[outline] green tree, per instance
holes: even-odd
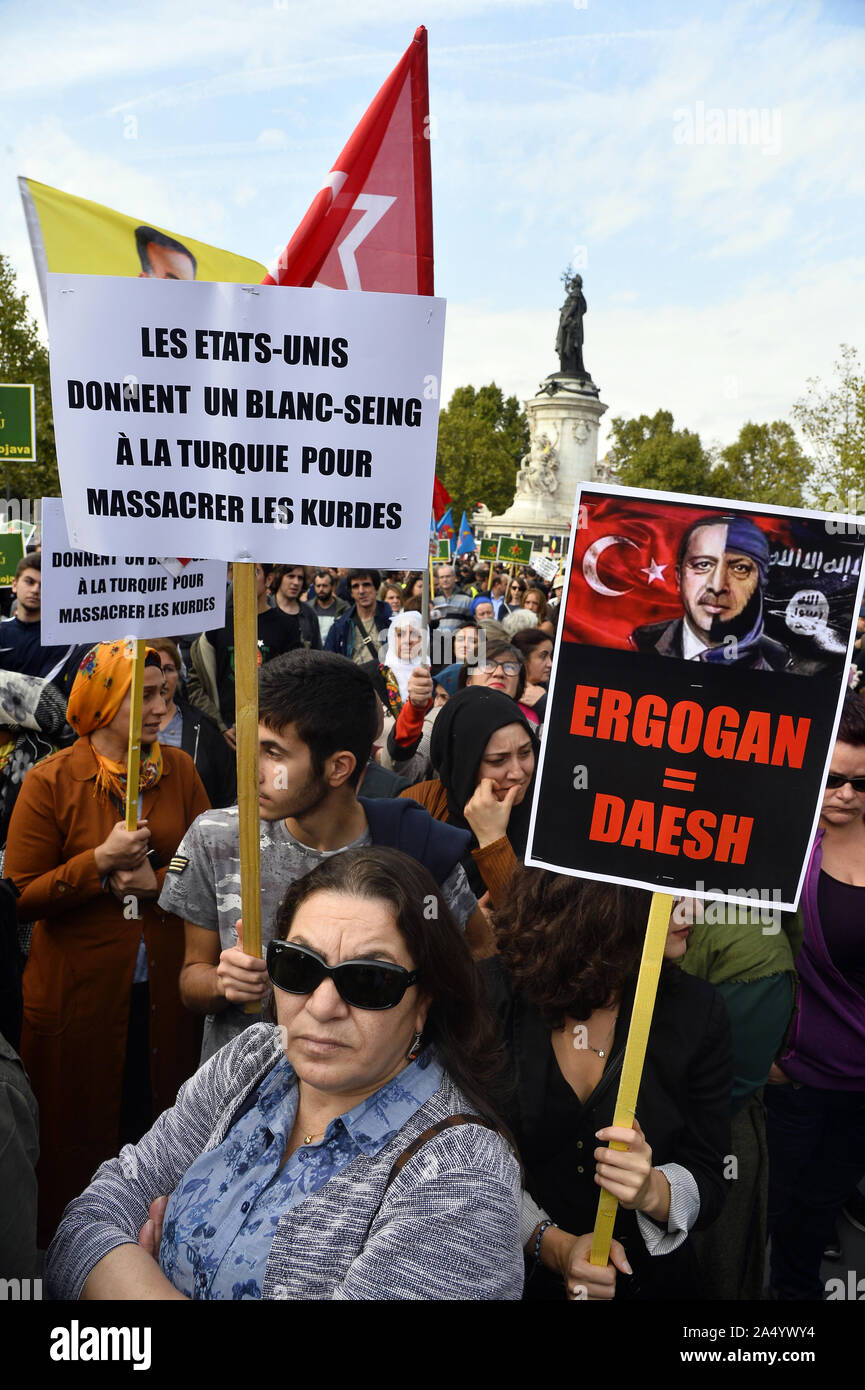
[[[675,492],[706,493],[710,492],[713,461],[710,453],[703,447],[698,434],[687,430],[675,430],[672,412],[659,409],[652,418],[644,414],[634,419],[614,418],[611,422],[612,439],[608,451],[608,461],[623,485]]]
[[[27,307],[27,296],[18,290],[11,263],[7,257],[0,255],[0,383],[33,383],[35,387],[37,461],[36,465],[8,463],[4,474],[0,474],[0,483],[9,485],[11,495],[20,498],[37,498],[43,495],[59,495],[60,491],[56,460],[50,388],[48,351],[39,339],[36,325]]]
[[[476,390],[471,386],[458,387],[454,392],[448,405],[440,411],[436,472],[453,499],[454,522],[458,526],[463,509],[471,521],[473,509],[482,502],[495,514],[500,514],[510,505],[514,496],[518,463],[529,446],[528,422],[515,395],[505,399],[501,390],[494,382]]]
[[[856,349],[847,344],[841,344],[840,358],[834,365],[836,383],[827,387],[817,378],[808,379],[806,394],[793,405],[793,415],[805,438],[813,459],[811,486],[820,504],[829,509],[857,514],[865,512],[865,376]]]
[[[803,488],[808,481],[812,465],[802,450],[791,424],[776,420],[770,424],[746,423],[742,426],[737,441],[721,450],[719,462],[712,473],[711,490],[716,496],[733,500],[799,507],[803,505]]]

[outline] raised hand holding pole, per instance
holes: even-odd
[[[655,892],[652,898],[622,1070],[612,1124],[617,1127],[632,1128],[658,983],[674,900],[671,894]],[[618,1207],[618,1199],[602,1188],[598,1206],[590,1256],[590,1264],[604,1266],[608,1265],[613,1229]],[[624,1152],[628,1145],[614,1140],[609,1147]]]

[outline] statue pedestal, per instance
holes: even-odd
[[[546,378],[536,396],[524,403],[530,430],[530,453],[525,456],[518,471],[516,496],[507,511],[486,521],[484,527],[487,536],[522,534],[535,540],[539,549],[554,536],[568,535],[578,484],[596,479],[599,420],[608,407],[600,401],[598,389],[589,378],[581,379],[558,372]]]

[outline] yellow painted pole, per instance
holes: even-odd
[[[139,781],[143,695],[143,680],[146,643],[141,640],[136,640],[131,660],[133,664],[127,760],[127,780],[125,814],[125,824],[128,831],[135,831],[138,825]]]
[[[658,982],[674,899],[670,894],[654,892],[652,899],[613,1120],[613,1126],[632,1128],[657,989]],[[591,1265],[607,1266],[614,1224],[619,1200],[602,1188],[599,1201],[590,1256]],[[621,1152],[627,1149],[626,1143],[614,1142],[609,1146]]]
[[[431,592],[430,576],[425,573],[422,577],[421,613],[422,623],[422,641],[421,658],[422,664],[428,664],[430,660],[429,641],[429,615]]]
[[[235,695],[236,703],[235,729],[236,735],[239,839],[243,935],[242,948],[250,956],[261,956],[260,833],[258,790],[258,674],[257,601],[254,563],[236,561],[233,566]],[[246,1013],[260,1013],[260,1003],[252,1002],[245,1006]]]

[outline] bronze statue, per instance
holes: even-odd
[[[582,292],[582,278],[578,273],[570,277],[566,272],[562,277],[567,293],[566,301],[561,310],[555,351],[559,354],[561,374],[584,380],[592,380],[583,363],[583,318],[588,308]]]

